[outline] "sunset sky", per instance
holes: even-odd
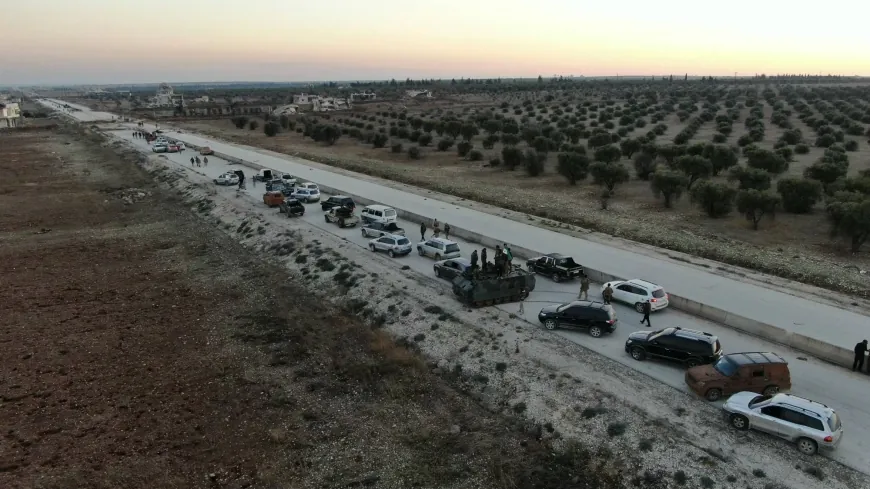
[[[687,0],[638,1],[528,0],[442,0],[434,2],[391,0],[365,1],[355,0],[146,0],[31,0],[5,2],[3,9],[3,43],[0,52],[0,84],[110,83],[259,80],[272,81],[536,76],[557,74],[596,76],[664,74],[743,76],[759,73],[829,73],[870,76],[870,3],[841,0],[806,5],[776,1],[691,2]]]

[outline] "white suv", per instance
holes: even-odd
[[[603,284],[601,289],[602,294],[609,284],[613,291],[612,300],[621,302],[633,305],[637,312],[643,313],[643,303],[649,301],[651,306],[651,310],[655,311],[666,308],[669,304],[669,297],[662,287],[650,282],[638,279],[634,279],[626,281],[614,281]]]
[[[789,394],[777,394],[770,397],[751,392],[741,392],[731,396],[722,408],[729,413],[730,425],[739,430],[747,430],[751,428],[777,436],[796,444],[799,450],[806,455],[814,455],[820,447],[832,449],[838,445],[843,435],[843,429],[839,416],[834,410],[823,404]]]
[[[417,244],[416,248],[420,256],[427,256],[432,257],[438,261],[444,259],[457,258],[461,256],[459,246],[456,242],[440,238],[431,238]]]

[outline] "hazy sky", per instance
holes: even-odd
[[[346,79],[497,77],[550,75],[681,74],[828,73],[870,75],[870,2],[839,0],[804,4],[774,0],[732,0],[728,2],[701,2],[685,0],[632,0],[587,2],[583,0],[373,0],[146,0],[11,0],[3,5],[3,40],[0,46],[0,85],[42,83],[104,83],[256,80],[279,81]]]

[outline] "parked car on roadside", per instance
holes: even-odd
[[[649,301],[651,306],[651,311],[656,311],[668,307],[669,303],[669,297],[662,287],[653,283],[644,280],[636,279],[625,281],[613,281],[603,284],[601,290],[603,295],[604,289],[609,285],[613,291],[612,300],[632,305],[637,312],[643,313],[643,303]]]
[[[436,262],[433,266],[434,273],[437,277],[451,280],[458,276],[463,274],[471,268],[471,264],[469,260],[464,258],[454,258]]]
[[[408,255],[412,250],[412,246],[410,240],[403,236],[395,235],[385,235],[369,241],[369,247],[372,252],[385,251],[391,257]]]
[[[592,336],[597,338],[606,333],[612,333],[616,328],[618,320],[612,306],[601,302],[582,300],[557,305],[545,306],[539,313],[538,320],[550,331],[558,328],[586,330]]]
[[[714,364],[696,366],[688,369],[685,374],[685,380],[689,388],[697,394],[712,402],[737,392],[748,391],[771,396],[781,391],[788,391],[791,387],[790,373],[787,361],[777,354],[768,352],[746,352],[723,355]]]
[[[168,152],[168,146],[166,145],[160,144],[156,144],[152,147],[152,151],[155,153],[164,153]]]
[[[287,215],[287,217],[300,216],[304,215],[305,211],[305,206],[297,200],[292,198],[285,198],[283,202],[279,205],[279,212]]]
[[[271,169],[259,169],[252,177],[252,181],[257,181],[268,182],[274,179],[279,178],[275,175],[274,175]]]
[[[369,222],[368,224],[364,223],[361,229],[363,237],[374,237],[388,234],[404,236],[406,234],[404,229],[398,226],[396,222],[381,223],[379,222]]]
[[[377,222],[384,223],[397,221],[397,213],[393,208],[382,205],[370,205],[363,208],[361,212],[362,221],[367,223],[372,222]]]
[[[722,407],[729,415],[729,423],[738,430],[753,429],[777,436],[797,445],[798,450],[806,455],[815,455],[821,448],[828,449],[836,448],[842,438],[844,431],[841,421],[836,411],[823,404],[789,394],[778,394],[771,396],[760,395],[754,392],[741,392],[734,394]]]
[[[214,183],[217,185],[239,185],[239,177],[234,173],[227,172],[221,175],[214,179]]]
[[[340,228],[356,226],[360,221],[359,217],[353,214],[353,210],[347,207],[331,207],[325,214],[325,221],[329,223],[333,222],[338,224]]]
[[[263,200],[264,204],[271,208],[279,206],[285,201],[285,197],[283,193],[279,191],[268,191],[263,194]]]
[[[575,262],[572,257],[556,253],[551,253],[545,255],[527,260],[527,268],[529,272],[541,274],[550,278],[556,282],[578,278],[583,273],[583,267]]]
[[[297,184],[297,180],[294,176],[287,174],[283,174],[280,178],[284,181],[285,185],[288,185],[292,187],[296,185]]]
[[[314,202],[318,202],[320,199],[320,193],[318,189],[312,189],[296,187],[291,194],[292,197],[297,199],[301,202],[309,203]]]
[[[330,196],[326,201],[321,201],[321,208],[326,211],[334,207],[346,207],[352,210],[355,209],[356,205],[352,198],[346,196],[340,195]]]
[[[641,361],[649,357],[655,357],[682,363],[689,367],[693,367],[698,365],[715,363],[722,356],[722,349],[718,338],[710,334],[695,330],[676,327],[670,327],[654,331],[639,331],[630,334],[625,344],[625,351],[631,355],[635,360]]]
[[[210,147],[206,146],[201,148],[200,147],[199,153],[206,156],[208,155],[212,155],[215,153],[214,152]]]
[[[418,243],[416,247],[419,255],[431,257],[439,261],[448,258],[457,258],[461,255],[458,243],[446,239],[438,238],[431,238]]]

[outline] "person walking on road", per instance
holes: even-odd
[[[426,222],[421,222],[420,227],[421,241],[425,240],[425,234],[427,229],[425,223]]]
[[[194,167],[195,165],[195,161],[193,157],[191,157],[190,160],[191,166]]]
[[[581,278],[581,284],[580,291],[578,295],[578,299],[588,300],[588,292],[590,283],[589,279],[587,275],[583,274]]]
[[[610,285],[608,284],[606,288],[604,289],[603,294],[603,299],[605,304],[611,304],[611,302],[613,291]]]
[[[649,300],[647,300],[647,301],[643,303],[642,310],[644,315],[641,321],[640,322],[642,325],[645,321],[647,325],[647,326],[651,327],[651,325],[649,317],[651,310],[651,304]]]
[[[207,156],[203,158],[203,163],[205,167],[206,165],[206,168],[208,164],[208,160]]]
[[[444,228],[445,239],[448,239],[449,241],[449,236],[451,229],[449,223],[445,223]]]
[[[852,370],[855,371],[861,372],[864,364],[865,359],[865,355],[868,350],[868,340],[865,339],[861,342],[857,343],[854,349],[854,353],[855,355]]]
[[[196,166],[199,167],[201,166],[201,161],[199,157],[197,155],[195,158]]]
[[[439,223],[437,219],[435,219],[433,223],[433,233],[435,238],[438,238],[440,234],[440,227]]]

